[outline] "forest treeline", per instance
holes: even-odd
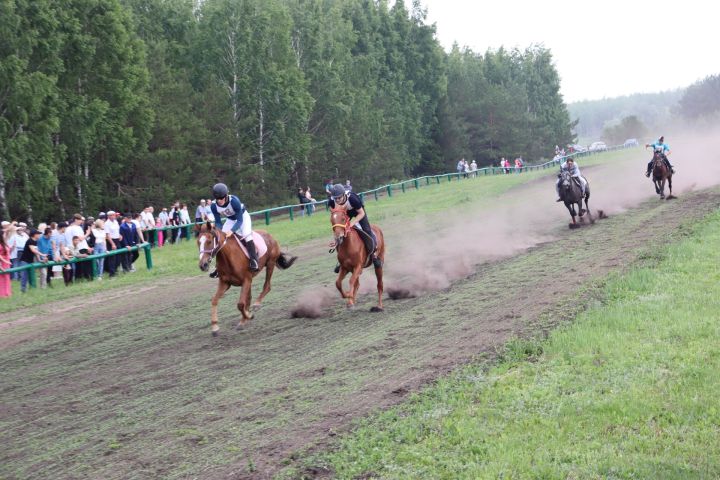
[[[3,0],[0,7],[0,217],[61,219],[76,211],[93,213],[103,209],[133,209],[208,196],[210,184],[223,180],[254,209],[288,200],[299,185],[320,187],[326,178],[349,179],[360,189],[398,178],[451,170],[460,157],[473,158],[481,166],[496,162],[501,156],[535,158],[552,153],[554,145],[572,142],[572,123],[560,93],[560,81],[549,51],[541,46],[479,53],[455,46],[449,53],[441,48],[419,2],[408,10],[403,1],[365,0],[45,0]]]

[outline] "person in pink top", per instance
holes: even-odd
[[[157,228],[156,232],[157,234],[157,239],[158,247],[162,247],[163,245],[163,230],[160,230],[163,226],[162,222],[159,216],[156,219],[155,224]]]
[[[10,259],[10,252],[5,241],[4,232],[0,230],[0,272],[10,268],[11,264]],[[11,282],[9,274],[0,274],[0,297],[11,297]]]

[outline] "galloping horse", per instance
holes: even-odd
[[[587,211],[591,223],[595,223],[590,211],[588,203],[590,195],[590,186],[587,182],[584,198],[581,188],[568,171],[563,170],[560,175],[559,195],[569,212],[572,218],[572,223],[568,225],[571,229],[580,227],[576,221],[576,216],[580,216],[580,220],[584,222],[584,215]],[[581,208],[584,199],[586,209]],[[577,204],[577,214],[575,207]]]
[[[204,273],[208,270],[210,262],[215,258],[218,272],[218,288],[212,299],[211,315],[212,335],[217,336],[219,329],[217,317],[217,306],[219,301],[231,286],[239,286],[243,288],[236,306],[242,315],[238,328],[253,318],[249,310],[251,299],[252,278],[259,273],[262,268],[267,268],[263,290],[252,307],[258,307],[271,288],[271,280],[275,265],[282,269],[286,269],[293,265],[297,257],[293,257],[281,252],[278,242],[267,232],[259,230],[253,231],[262,237],[267,247],[267,252],[259,258],[260,271],[254,272],[249,269],[249,260],[232,234],[226,236],[209,222],[202,226],[197,241],[199,252],[199,267]]]
[[[669,192],[668,199],[674,198],[672,194],[672,173],[665,163],[662,152],[656,149],[653,156],[652,172],[653,174],[653,181],[657,195],[658,193],[661,199],[665,199],[664,190],[666,179],[669,187]]]
[[[359,288],[359,278],[362,273],[363,269],[372,265],[372,260],[364,241],[361,237],[364,233],[357,228],[349,226],[349,218],[345,209],[332,209],[330,218],[334,235],[338,261],[340,265],[340,270],[336,282],[336,287],[343,298],[347,299],[347,307],[350,308],[354,306]],[[374,312],[383,311],[382,297],[383,289],[383,267],[375,267],[375,274],[377,278],[378,305],[370,309]],[[377,246],[376,253],[381,262],[384,262],[385,247],[383,234],[381,229],[374,225],[370,225],[377,240]],[[342,283],[347,273],[352,273],[349,283],[350,291],[344,291]]]

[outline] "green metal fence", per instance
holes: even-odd
[[[485,167],[472,172],[457,172],[419,177],[396,183],[389,184],[370,190],[365,191],[358,194],[363,201],[371,195],[376,201],[382,196],[392,197],[397,191],[405,192],[409,190],[418,190],[422,185],[429,186],[433,184],[440,184],[444,181],[448,182],[460,180],[464,178],[504,174],[506,169],[511,174],[518,174],[524,171],[536,171],[554,167],[562,163],[568,157],[578,158],[608,151],[618,150],[631,147],[615,146],[601,152],[597,151],[576,152],[558,159],[535,165],[526,165],[519,169],[511,166],[507,169],[500,167]],[[286,214],[292,222],[295,216],[294,209],[305,208],[309,216],[313,213],[308,209],[308,203],[279,206],[254,212],[249,212],[252,218],[262,217],[266,225],[271,224],[271,218]],[[316,209],[323,205],[325,210],[329,209],[327,200],[321,200],[313,204]]]
[[[143,250],[145,255],[146,266],[149,271],[153,267],[151,245],[146,242],[132,247],[125,247],[110,251],[102,254],[90,255],[86,257],[78,258],[56,262],[36,262],[18,267],[15,267],[2,271],[3,275],[28,270],[28,283],[31,288],[36,288],[37,282],[35,272],[38,269],[52,268],[54,266],[61,266],[90,261],[92,270],[92,279],[98,278],[98,269],[96,260],[122,254],[126,254],[129,252]]]

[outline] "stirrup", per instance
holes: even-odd
[[[249,269],[252,271],[258,271],[260,270],[258,261],[254,259],[251,258],[249,261]]]
[[[374,267],[376,268],[380,268],[383,266],[383,262],[382,261],[379,257],[375,256],[373,256],[372,261]]]

